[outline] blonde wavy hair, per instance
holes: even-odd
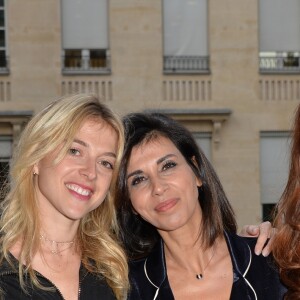
[[[115,294],[117,299],[125,299],[129,285],[128,280],[128,269],[127,260],[118,238],[119,233],[114,202],[115,184],[122,155],[124,142],[123,126],[120,121],[105,105],[101,104],[97,96],[86,94],[77,94],[61,98],[47,106],[44,110],[35,115],[27,125],[23,132],[18,145],[14,152],[12,161],[10,190],[2,204],[2,216],[0,222],[0,261],[6,260],[13,266],[10,256],[9,251],[16,243],[21,241],[21,249],[18,269],[21,286],[26,292],[26,287],[23,278],[24,272],[28,272],[34,285],[41,288],[31,264],[32,259],[38,250],[40,241],[40,225],[39,214],[36,203],[35,186],[33,175],[33,166],[59,146],[63,145],[61,152],[54,163],[61,161],[69,148],[76,133],[85,119],[90,118],[103,120],[115,130],[118,136],[118,152],[111,185],[109,192],[102,204],[83,218],[80,222],[77,237],[82,256],[82,264],[91,272],[103,275]],[[22,262],[26,262],[26,271],[22,266]]]

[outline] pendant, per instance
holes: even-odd
[[[201,274],[196,274],[196,278],[199,280],[202,280],[203,279],[203,275],[200,273]]]

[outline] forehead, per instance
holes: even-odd
[[[117,132],[115,128],[106,121],[100,117],[88,117],[82,121],[75,135],[81,132],[82,131],[86,131],[90,133],[94,133],[104,131],[110,131],[115,134],[114,135],[118,133]]]
[[[133,147],[130,157],[129,162],[129,164],[131,164],[138,161],[143,161],[147,159],[149,157],[160,157],[166,154],[172,154],[181,155],[180,151],[177,148],[173,142],[168,138],[162,135],[156,135],[154,136],[153,136],[149,139],[144,139],[143,142]]]

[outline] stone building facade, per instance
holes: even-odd
[[[132,111],[157,110],[168,114],[177,119],[190,129],[206,152],[217,171],[236,213],[239,225],[260,222],[268,209],[277,202],[286,180],[288,165],[289,133],[294,112],[300,100],[300,72],[299,55],[300,47],[295,40],[300,21],[300,5],[295,0],[243,0],[191,0],[187,1],[163,0],[1,0],[0,5],[0,163],[2,170],[8,165],[11,152],[25,123],[36,112],[56,97],[73,92],[90,92],[100,95],[105,103],[121,116]],[[282,36],[270,33],[285,12],[289,16]]]

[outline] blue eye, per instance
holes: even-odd
[[[162,167],[163,172],[165,170],[167,170],[173,168],[176,166],[178,166],[176,165],[178,164],[173,161],[167,161]]]

